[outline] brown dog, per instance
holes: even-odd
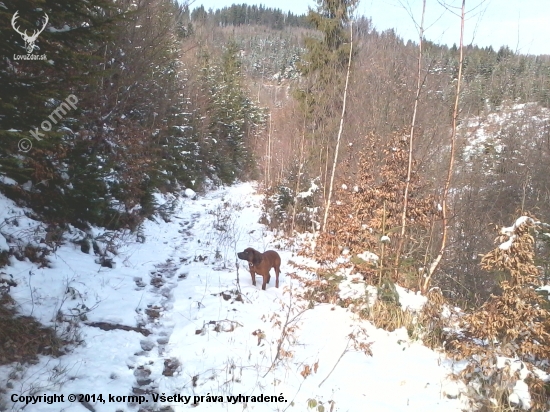
[[[276,251],[270,250],[261,253],[254,249],[249,247],[242,252],[236,253],[239,259],[248,261],[250,273],[252,278],[252,284],[256,287],[256,282],[255,275],[257,274],[263,277],[262,291],[266,289],[266,285],[270,280],[270,273],[271,268],[275,268],[276,282],[275,286],[279,288],[279,279],[281,259],[279,255]]]

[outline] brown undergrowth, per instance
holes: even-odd
[[[501,294],[493,296],[479,308],[466,313],[452,308],[438,288],[431,289],[426,295],[427,301],[421,310],[414,312],[401,307],[395,285],[389,277],[377,277],[376,265],[358,261],[352,256],[343,263],[316,269],[295,265],[303,275],[291,274],[292,278],[299,280],[304,287],[301,297],[314,304],[318,302],[334,304],[350,310],[379,328],[391,331],[405,327],[411,340],[420,340],[431,349],[445,349],[448,355],[457,360],[466,360],[466,367],[454,376],[466,383],[466,396],[470,399],[473,410],[502,412],[520,410],[547,411],[550,404],[550,384],[547,378],[543,378],[550,370],[550,307],[547,296],[538,290],[542,280],[541,269],[535,265],[535,238],[539,233],[542,224],[533,218],[525,216],[517,220],[512,227],[502,229],[496,241],[500,245],[483,257],[481,263],[483,269],[500,277]],[[352,298],[341,296],[341,285],[351,279],[351,283],[365,283],[365,295]],[[527,384],[530,400],[522,399],[517,385]],[[374,289],[376,300],[371,296]],[[369,267],[374,276],[368,274]]]
[[[0,365],[8,364],[14,362],[18,362],[22,363],[34,361],[38,355],[49,355],[58,356],[62,354],[62,350],[64,343],[62,339],[58,337],[53,329],[45,327],[32,317],[28,316],[18,316],[15,310],[12,308],[13,302],[7,293],[0,296]]]
[[[368,250],[380,257],[370,272],[378,277],[379,284],[385,277],[408,288],[416,289],[419,283],[419,272],[415,266],[422,266],[429,250],[432,224],[435,218],[436,210],[433,197],[427,191],[427,186],[417,171],[417,165],[414,161],[408,190],[407,229],[402,238],[400,234],[405,188],[407,180],[408,150],[408,140],[403,137],[407,134],[403,131],[384,137],[371,134],[365,138],[365,144],[358,157],[357,149],[350,147],[336,190],[335,201],[324,232],[319,234],[314,257],[320,263],[331,261],[345,250],[354,256]]]

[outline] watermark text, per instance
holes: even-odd
[[[55,109],[52,112],[48,117],[49,120],[44,120],[40,125],[40,130],[37,126],[29,131],[32,137],[38,141],[42,141],[45,136],[43,132],[47,132],[51,131],[53,126],[63,119],[71,109],[75,110],[77,108],[76,104],[79,100],[75,95],[71,94]],[[29,152],[32,148],[32,141],[27,138],[23,138],[18,143],[19,152]]]

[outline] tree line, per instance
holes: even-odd
[[[284,13],[281,9],[266,7],[262,5],[233,4],[233,5],[219,9],[213,10],[212,9],[206,10],[203,5],[196,8],[192,11],[191,16],[192,21],[204,21],[208,20],[221,27],[231,26],[252,25],[261,25],[280,30],[286,27],[310,27],[305,14],[303,15],[297,15],[289,11]]]

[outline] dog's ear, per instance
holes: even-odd
[[[262,254],[255,250],[252,250],[252,262],[254,265],[258,265],[261,263],[262,259]]]

